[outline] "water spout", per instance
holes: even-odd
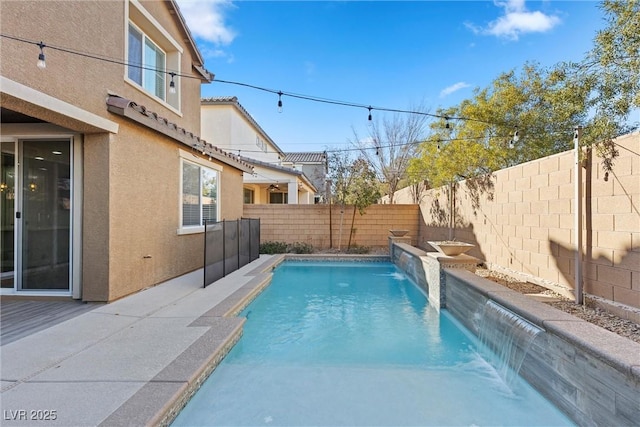
[[[537,335],[543,330],[493,301],[488,300],[483,309],[478,334],[481,344],[481,354],[497,371],[500,376],[507,384],[511,384],[517,375],[529,349]]]

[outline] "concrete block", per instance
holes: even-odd
[[[557,186],[549,186],[540,192],[540,199],[543,200],[557,200],[559,197],[559,187]]]
[[[595,235],[594,242],[596,247],[612,249],[625,250],[631,247],[632,243],[632,236],[630,232],[620,232],[614,231],[610,232],[604,231],[598,231]]]
[[[572,178],[573,170],[569,169],[563,170],[562,169],[557,171],[551,172],[549,175],[549,185],[557,185],[572,184]]]
[[[613,286],[613,301],[617,303],[623,304],[632,307],[636,307],[640,306],[640,291],[628,288],[621,286]]]
[[[614,215],[614,225],[612,230],[619,231],[636,232],[640,230],[640,213],[636,212],[625,214],[621,213]]]
[[[632,212],[632,205],[631,200],[628,196],[625,195],[621,196],[614,196],[603,198],[598,198],[597,201],[596,213],[603,214],[611,213],[612,214],[623,214]]]
[[[559,170],[559,160],[558,156],[551,156],[540,160],[539,170],[541,174],[549,174],[555,172]]]
[[[570,199],[559,199],[557,200],[550,200],[548,206],[548,211],[551,213],[571,213],[571,206]]]

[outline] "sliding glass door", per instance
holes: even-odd
[[[15,288],[15,252],[14,248],[15,244],[15,207],[16,189],[15,185],[16,181],[15,170],[16,158],[15,151],[16,143],[12,141],[10,142],[1,142],[0,183],[0,279],[2,288]]]
[[[71,141],[68,139],[26,140],[10,143],[2,142],[2,185],[6,187],[1,198],[2,228],[2,287],[13,287],[18,291],[39,291],[70,292],[71,216],[72,187],[71,176]]]

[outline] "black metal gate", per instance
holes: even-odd
[[[253,261],[259,257],[260,232],[260,220],[243,218],[238,220],[205,223],[204,264],[204,283],[205,287],[219,279]]]

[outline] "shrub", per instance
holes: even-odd
[[[309,254],[313,253],[314,250],[312,245],[304,242],[295,242],[288,246],[288,252],[294,253],[297,254]]]
[[[366,246],[353,245],[345,251],[347,252],[345,253],[352,254],[367,254],[370,252],[370,248]]]
[[[303,242],[296,242],[289,244],[282,242],[267,241],[261,244],[259,250],[261,254],[281,254],[285,253],[306,254],[310,254],[314,252],[313,245]]]
[[[261,243],[258,251],[262,254],[278,254],[287,253],[288,249],[288,245],[284,242],[266,241],[268,242]]]

